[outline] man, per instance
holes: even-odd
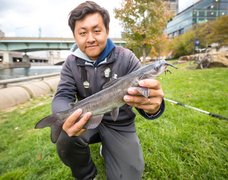
[[[91,112],[87,112],[81,119],[80,116],[83,110],[77,109],[63,124],[63,129],[57,141],[57,148],[58,154],[63,163],[70,167],[73,175],[77,179],[84,179],[82,180],[92,179],[96,176],[97,172],[96,168],[91,158],[89,144],[101,142],[102,146],[102,154],[104,159],[107,179],[114,180],[137,180],[141,178],[144,168],[144,163],[141,146],[137,135],[135,131],[134,119],[135,115],[132,110],[132,106],[136,108],[143,117],[150,119],[154,119],[161,115],[164,110],[163,92],[158,81],[150,79],[140,81],[139,85],[149,89],[150,95],[148,99],[144,97],[133,87],[128,89],[128,95],[124,96],[125,105],[120,108],[118,119],[115,121],[112,120],[110,113],[106,113],[100,125],[96,128],[87,130],[82,127],[90,120]],[[68,22],[71,29],[78,48],[69,56],[63,66],[61,74],[61,79],[55,96],[53,100],[52,107],[53,113],[59,112],[70,108],[69,104],[87,97],[101,90],[104,84],[111,79],[123,76],[139,68],[141,63],[131,51],[121,47],[115,46],[109,38],[108,40],[110,18],[108,12],[92,1],[86,1],[71,11]]]

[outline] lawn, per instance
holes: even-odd
[[[146,120],[137,115],[136,121],[137,131],[140,138],[143,149],[145,161],[145,170],[143,176],[143,180],[158,179],[216,179],[223,180],[228,179],[228,121],[217,119],[190,109],[166,102],[166,111],[159,119],[152,121]],[[50,103],[52,98],[50,94],[49,96],[37,98],[15,108],[0,112],[0,179],[24,179],[28,180],[35,179],[50,180],[59,179],[64,180],[72,179],[69,169],[61,163],[56,153],[55,145],[50,142],[50,128],[35,130],[34,127],[35,123],[50,113]],[[178,65],[178,70],[170,68],[172,74],[164,74],[159,78],[166,96],[164,97],[177,101],[211,112],[228,117],[228,69],[224,68],[219,68],[199,70],[192,70],[185,67],[188,65]],[[99,155],[99,144],[91,145],[93,159],[98,169],[98,180],[105,180],[103,159]]]

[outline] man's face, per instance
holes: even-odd
[[[93,60],[96,60],[102,51],[104,50],[108,36],[108,32],[105,27],[103,21],[102,16],[98,13],[93,13],[95,14],[90,14],[86,16],[81,20],[76,21],[75,25],[74,36],[76,43],[80,50]]]

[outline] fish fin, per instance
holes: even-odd
[[[145,97],[148,98],[149,96],[149,89],[144,87],[136,87],[136,88],[140,94],[141,94]]]
[[[62,129],[62,124],[64,123],[60,123],[60,121],[58,119],[57,115],[53,114],[53,115],[48,116],[40,120],[35,126],[36,130],[37,129],[48,127],[51,127],[51,140],[54,144],[56,142],[60,134]]]
[[[101,122],[103,118],[104,115],[98,115],[96,116],[92,116],[89,120],[85,125],[84,128],[87,129],[93,129],[97,127]]]
[[[56,143],[56,141],[57,141],[60,134],[62,130],[62,125],[64,124],[59,122],[61,121],[56,121],[53,125],[52,123],[51,130],[51,139],[52,143]]]
[[[119,113],[119,108],[114,108],[111,112],[111,116],[114,122],[115,121],[116,121],[118,117]]]
[[[51,114],[53,115],[50,115],[42,119],[35,125],[35,129],[40,129],[46,127],[51,127],[51,125],[57,121],[57,116],[55,114]]]
[[[155,77],[154,75],[150,73],[146,73],[142,75],[139,79],[139,80],[146,79],[155,79],[156,75]]]

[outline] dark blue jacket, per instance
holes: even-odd
[[[95,93],[101,90],[104,84],[108,82],[112,77],[117,78],[125,75],[137,69],[141,66],[140,62],[136,56],[131,51],[127,49],[122,47],[116,46],[104,61],[100,62],[98,65],[94,66],[94,64],[85,58],[78,53],[69,55],[62,68],[60,81],[54,98],[52,104],[52,109],[53,113],[59,112],[70,108],[69,104],[76,101],[83,99],[90,95]],[[113,121],[109,113],[105,114],[102,122],[108,126],[114,129],[124,131],[135,131],[135,127],[134,122],[135,114],[130,106],[125,105],[120,108],[119,115],[117,121]],[[158,117],[163,113],[164,109],[164,100],[160,109],[155,115],[150,116],[146,114],[143,110],[138,110],[141,115],[148,119],[154,119]],[[85,84],[86,80],[89,88],[85,88]]]

